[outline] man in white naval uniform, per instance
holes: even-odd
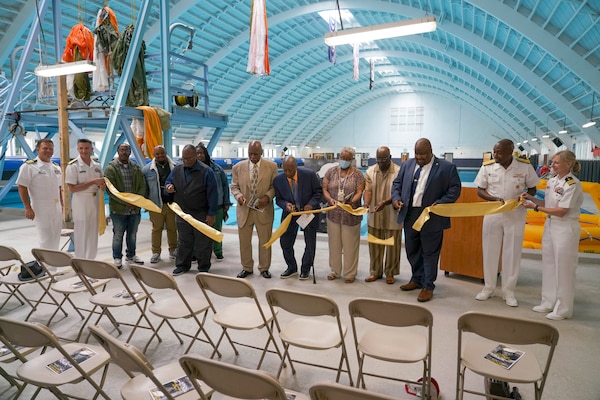
[[[105,186],[102,169],[99,163],[90,158],[93,152],[92,142],[88,139],[78,139],[77,148],[79,156],[70,162],[66,169],[66,176],[65,181],[72,195],[72,211],[74,226],[74,237],[75,257],[95,260],[97,254],[98,240],[98,228],[99,198],[103,193]]]
[[[25,209],[25,215],[27,219],[33,220],[37,228],[40,248],[58,250],[59,246],[62,226],[62,199],[61,195],[62,175],[61,168],[50,160],[55,150],[51,139],[40,139],[36,144],[37,157],[33,160],[28,160],[20,167],[17,182],[19,195]]]
[[[526,209],[521,206],[509,212],[488,215],[484,216],[482,232],[483,264],[485,285],[482,291],[476,295],[476,300],[486,300],[493,296],[497,281],[499,259],[502,252],[502,289],[503,297],[507,305],[513,307],[519,306],[514,294],[519,274],[525,225]],[[519,198],[525,191],[534,196],[539,179],[529,160],[513,157],[514,143],[508,139],[501,139],[493,148],[493,159],[484,163],[475,179],[475,183],[478,188],[478,197],[488,201],[502,201]]]

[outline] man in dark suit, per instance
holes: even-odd
[[[237,202],[236,213],[238,225],[238,230],[241,262],[243,269],[236,277],[245,278],[253,273],[254,260],[252,254],[252,235],[255,225],[259,240],[259,257],[258,268],[262,277],[268,279],[272,277],[269,271],[271,260],[271,248],[266,248],[262,245],[268,242],[271,236],[274,217],[274,208],[272,200],[274,196],[273,181],[277,174],[277,163],[262,158],[262,144],[258,141],[251,141],[248,147],[248,159],[235,164],[232,169],[231,192]]]
[[[408,291],[421,289],[418,298],[419,303],[429,301],[433,295],[443,237],[443,230],[450,227],[450,218],[431,214],[429,221],[423,226],[421,231],[415,231],[412,227],[424,208],[435,204],[454,203],[458,198],[461,191],[461,182],[455,166],[451,163],[433,156],[431,144],[428,139],[423,138],[418,140],[415,145],[415,157],[403,163],[392,187],[392,201],[395,208],[399,209],[398,223],[404,223],[405,243],[406,254],[412,269],[412,276],[410,282],[401,286],[401,290]]]
[[[291,212],[312,210],[319,208],[322,191],[321,183],[316,173],[308,168],[298,167],[296,159],[292,156],[287,156],[283,162],[283,173],[278,175],[273,182],[277,205],[283,210],[281,220],[283,221]],[[292,218],[289,227],[280,239],[280,245],[288,268],[279,276],[284,279],[297,275],[297,264],[294,252],[294,245],[297,235],[299,225],[298,216]],[[299,280],[309,279],[310,269],[314,262],[316,245],[316,236],[319,225],[319,217],[309,213],[313,218],[304,228],[305,251],[302,260]],[[307,214],[301,218],[308,218]]]

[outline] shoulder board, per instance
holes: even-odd
[[[55,162],[52,162],[53,165],[59,167],[59,164]]]
[[[576,183],[574,179],[572,179],[574,178],[569,176],[565,178],[565,182],[569,185],[572,185]]]
[[[77,158],[76,158],[72,160],[67,164],[70,165],[76,162],[77,160]]]
[[[33,159],[35,160],[28,160],[27,159],[26,164],[33,164],[37,163],[37,159]]]
[[[91,159],[96,162],[99,162],[99,158],[95,156],[92,156]]]
[[[483,162],[484,167],[485,166],[490,165],[495,163],[495,159],[493,159]]]
[[[515,157],[517,161],[528,164],[530,164],[530,160],[526,158],[516,157]]]

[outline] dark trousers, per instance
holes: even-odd
[[[123,249],[123,243],[124,235],[126,235],[126,257],[131,258],[136,255],[136,240],[137,232],[141,217],[139,213],[135,214],[121,214],[111,213],[110,217],[113,224],[113,230],[112,251],[114,259],[121,259],[123,255],[122,251]]]
[[[187,271],[191,268],[191,264],[192,256],[195,255],[198,262],[198,271],[205,272],[210,269],[211,265],[210,259],[211,259],[213,241],[208,237],[197,230],[181,218],[178,215],[176,220],[178,232],[178,251],[176,259],[176,267],[180,268]],[[188,213],[201,222],[206,222],[206,214],[198,214]]]
[[[434,282],[437,278],[438,264],[443,238],[443,230],[435,231],[416,231],[411,227],[421,214],[422,208],[410,207],[404,221],[405,247],[407,257],[412,269],[412,274],[411,281],[416,283],[428,290],[433,290],[435,286]]]
[[[293,271],[297,271],[297,263],[295,257],[294,246],[297,236],[299,226],[296,221],[298,217],[294,217],[285,233],[280,238],[280,243],[287,268]],[[301,273],[308,273],[310,270],[314,263],[316,244],[316,237],[319,224],[318,223],[318,216],[314,218],[304,231],[305,250],[302,258]]]

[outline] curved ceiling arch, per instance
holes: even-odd
[[[366,94],[362,100],[348,101],[345,98],[351,98],[358,99],[354,95],[358,88],[353,86],[341,92],[334,102],[328,104],[326,108],[316,112],[302,119],[305,120],[298,125],[296,129],[290,134],[284,144],[288,144],[290,139],[300,135],[302,131],[307,130],[312,132],[312,137],[316,136],[320,133],[320,129],[308,128],[309,124],[314,124],[318,119],[319,114],[327,115],[329,110],[336,109],[340,110],[338,104],[344,104],[347,111],[344,116],[353,111],[373,97],[373,93]],[[474,107],[474,104],[482,105],[479,99],[475,99],[473,94],[465,92],[459,89],[458,93],[464,93],[459,98],[463,99],[465,105],[478,109],[481,114],[485,115],[489,118],[492,118],[494,113],[493,107]],[[438,90],[457,96],[456,88],[450,84],[440,79],[437,82],[439,86]],[[432,84],[432,80],[425,78],[413,78],[413,82]],[[380,84],[387,82],[393,82],[398,79],[392,77],[377,81]],[[511,137],[515,128],[508,123],[504,129],[508,131]],[[398,87],[391,87],[390,90],[397,94]],[[450,88],[449,90],[443,90],[441,86],[446,86]],[[332,120],[337,117],[334,115],[327,119]],[[310,136],[304,143],[310,142],[311,138]],[[471,101],[464,101],[465,97],[471,99]],[[480,97],[476,92],[475,96]],[[375,94],[380,93],[375,90]],[[340,115],[345,114],[340,111]],[[321,133],[322,136],[327,133]]]
[[[490,56],[496,59],[503,56],[503,63],[508,65],[510,69],[517,70],[518,75],[528,74],[528,81],[535,80],[535,88],[544,87],[548,90],[539,90],[544,96],[553,89],[537,76],[528,70],[520,63],[505,57],[507,54],[498,52]],[[321,8],[322,3],[317,3],[284,12],[271,17],[270,22],[275,23],[299,16],[305,13],[310,13]],[[490,43],[460,25],[461,32],[457,31],[456,24],[452,23],[445,23],[442,29],[447,29],[449,25],[455,25],[454,29],[450,29],[454,36],[461,35],[461,40],[466,40],[462,35],[466,32],[470,38],[466,38],[474,46],[480,48],[490,48]],[[343,7],[354,8],[367,8],[371,10],[378,10],[386,12],[399,13],[398,5],[383,4],[377,3],[372,6],[366,7],[359,2],[346,2]],[[256,81],[256,77],[249,77],[242,87],[236,91],[218,111],[226,114],[228,109],[239,97],[241,92],[247,91]],[[581,125],[585,119],[577,109],[567,107],[566,113],[570,119]],[[287,53],[286,57],[290,57],[297,52],[301,52],[310,47],[312,42],[320,42],[320,38],[311,41],[302,46],[297,46]],[[542,109],[538,106],[531,113],[530,121],[539,126],[544,126],[543,117],[539,118],[535,115],[542,115],[547,113],[539,114],[535,111]],[[402,12],[407,14],[410,10],[414,16],[422,10],[407,6],[402,6]],[[231,43],[240,45],[248,39],[241,34]],[[564,103],[564,98],[555,96],[550,99],[556,104]],[[426,39],[422,37],[415,37],[413,41],[425,40],[436,43],[441,47],[440,43],[432,39]],[[553,119],[553,129],[560,129],[558,122]],[[472,69],[474,68],[473,61],[466,63],[466,58],[463,62]],[[527,123],[522,123],[525,130],[530,130]],[[209,62],[216,60],[220,57],[216,54]],[[541,28],[537,28],[542,34],[546,33]],[[484,6],[481,11],[489,13]],[[323,5],[323,10],[331,8]],[[241,137],[238,132],[237,138]],[[224,57],[225,52],[220,56]]]

